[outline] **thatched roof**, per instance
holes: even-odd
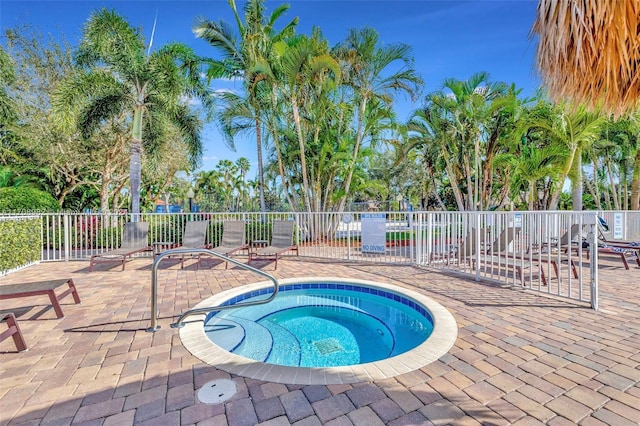
[[[537,64],[543,83],[548,89],[552,98],[557,100],[567,98],[593,108],[600,106],[605,110],[617,115],[629,112],[640,107],[640,0],[539,0],[537,17],[531,32],[540,36],[537,51]]]

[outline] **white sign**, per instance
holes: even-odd
[[[515,213],[514,218],[514,227],[520,228],[521,226],[522,228],[522,213]]]
[[[364,253],[386,253],[386,214],[382,213],[363,213],[361,216],[361,251]]]
[[[613,236],[614,239],[623,239],[623,214],[621,213],[614,213],[614,217]]]

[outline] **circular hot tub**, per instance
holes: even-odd
[[[280,279],[279,294],[269,303],[243,307],[239,305],[270,297],[273,291],[272,282],[262,282],[233,289],[213,296],[200,303],[195,307],[239,306],[193,317],[180,332],[184,346],[198,358],[227,372],[261,380],[293,384],[331,384],[378,380],[391,377],[421,368],[445,354],[454,343],[457,336],[457,325],[452,315],[442,306],[424,295],[399,287],[371,281],[331,278]]]

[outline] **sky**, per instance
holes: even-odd
[[[374,27],[380,35],[380,42],[384,44],[405,43],[412,47],[417,71],[425,81],[424,94],[440,89],[444,80],[450,77],[463,80],[480,71],[488,72],[492,81],[503,81],[522,89],[524,96],[532,95],[540,84],[534,68],[535,40],[530,39],[529,33],[535,17],[537,0],[476,0],[470,1],[450,0],[446,1],[424,0],[305,0],[271,1],[267,0],[267,14],[282,3],[289,3],[290,9],[279,21],[282,25],[299,16],[298,33],[310,34],[312,27],[319,26],[331,46],[343,41],[350,28]],[[215,21],[223,20],[236,25],[227,0],[187,0],[93,1],[89,0],[63,1],[2,0],[0,4],[0,28],[4,29],[21,24],[31,24],[45,34],[62,35],[74,46],[81,38],[83,25],[93,11],[102,7],[113,9],[126,18],[131,25],[141,28],[147,42],[151,37],[154,20],[157,13],[157,23],[153,43],[156,47],[169,42],[178,41],[193,47],[198,55],[215,56],[215,50],[202,40],[195,38],[191,29],[197,16],[202,16]],[[235,141],[236,151],[229,150],[215,124],[206,124],[203,132],[204,154],[201,170],[212,170],[220,159],[235,160],[240,157],[247,157],[252,163],[251,177],[257,171],[255,140],[248,136]],[[411,103],[409,99],[398,98],[396,108],[398,118],[404,121],[421,102]],[[212,90],[241,90],[240,83],[217,80],[211,82]],[[236,0],[240,11],[246,2]]]

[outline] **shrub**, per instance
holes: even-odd
[[[0,235],[2,235],[2,244],[0,244],[0,274],[32,263],[41,260],[41,254],[42,246],[40,232],[41,223],[39,218],[20,219],[0,219]]]
[[[60,211],[60,207],[57,201],[49,194],[34,188],[24,187],[6,187],[0,189],[0,212],[23,212],[27,211],[50,212],[55,212]]]

